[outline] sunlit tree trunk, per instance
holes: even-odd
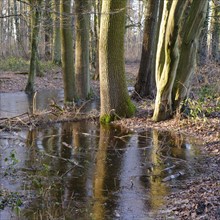
[[[13,1],[14,5],[14,12],[15,16],[14,17],[14,21],[16,33],[16,39],[17,43],[18,53],[19,54],[21,50],[20,44],[21,44],[20,34],[19,23],[18,13],[17,2],[16,0]]]
[[[171,96],[174,80],[176,76],[176,72],[179,60],[179,48],[178,33],[182,15],[185,8],[187,4],[187,1],[179,0],[175,1],[166,0],[165,2],[164,0],[163,17],[161,22],[160,31],[160,35],[158,41],[157,55],[156,62],[156,77],[157,93],[156,97],[154,113],[153,118],[155,121],[159,121],[167,119],[171,117],[172,113],[172,103]]]
[[[156,51],[154,48],[156,44],[155,38],[157,27],[157,20],[160,1],[151,0],[147,1],[145,0],[146,8],[145,17],[144,32],[142,48],[142,52],[139,70],[138,73],[135,86],[135,91],[133,95],[133,97],[138,98],[149,97],[153,97],[154,87],[153,81],[154,73],[154,67],[153,69],[154,62],[152,62],[152,59],[155,59],[154,53],[155,55]]]
[[[126,4],[126,0],[114,1],[116,0],[111,0],[107,1],[103,1],[102,5],[102,9],[100,31],[99,53],[100,79],[100,86],[101,108],[101,115],[100,120],[104,123],[108,123],[113,120],[120,117],[129,117],[134,114],[135,108],[133,104],[132,104],[128,95],[127,87],[125,77],[124,52],[124,44],[125,22]]]
[[[90,19],[89,4],[90,4],[89,0],[85,0],[83,1],[79,0],[75,0],[75,9],[76,13],[75,24],[76,33],[75,54],[75,66],[76,84],[76,88],[77,94],[79,99],[85,99],[89,97],[90,91],[90,82],[89,61],[89,32],[90,28],[89,25]]]
[[[53,63],[60,65],[61,63],[61,41],[60,24],[60,0],[53,0],[53,6],[54,11],[53,18],[53,52],[52,57]]]
[[[37,62],[38,56],[37,50],[38,48],[38,40],[39,36],[40,22],[41,6],[42,0],[29,0],[31,13],[31,51],[30,68],[28,76],[28,81],[25,90],[28,93],[33,93],[35,89],[34,88],[34,83],[36,75],[37,70],[37,66],[38,60]]]
[[[182,41],[180,58],[177,70],[176,78],[174,83],[173,90],[173,109],[174,111],[179,107],[181,102],[186,98],[189,91],[190,81],[195,70],[197,51],[199,41],[199,37],[205,18],[207,10],[208,2],[207,0],[199,1],[201,0],[194,0],[191,7],[189,15],[183,28],[184,32]]]
[[[66,103],[73,103],[76,98],[75,87],[74,70],[73,49],[73,34],[71,26],[71,18],[70,14],[71,4],[71,0],[61,0],[60,2],[61,22],[61,41],[62,61],[62,70],[63,74],[64,90],[64,98]]]
[[[189,10],[186,16],[182,16],[188,3],[184,1],[179,0],[177,1],[166,1],[163,13],[163,19],[161,23],[159,43],[158,42],[156,83],[157,83],[157,94],[153,119],[157,121],[168,119],[180,105],[181,101],[183,101],[187,95],[190,78],[194,70],[198,40],[201,29],[206,13],[208,0],[201,1],[199,0],[194,0],[189,3]]]

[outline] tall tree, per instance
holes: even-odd
[[[20,45],[21,41],[20,36],[19,21],[18,11],[17,2],[16,0],[13,1],[14,5],[14,12],[15,16],[14,17],[14,21],[16,32],[16,37],[18,48],[18,52],[20,52]]]
[[[53,17],[53,46],[52,59],[53,63],[60,65],[61,63],[61,40],[60,23],[60,0],[53,0],[53,12],[54,10]]]
[[[203,27],[201,31],[199,42],[198,51],[198,64],[201,65],[205,65],[208,59],[208,43],[209,21],[210,20],[209,17],[209,12],[210,8],[208,3],[208,9],[207,9],[205,21]]]
[[[151,61],[156,59],[155,58],[156,49],[153,48],[156,47],[156,43],[155,39],[158,23],[157,21],[159,17],[158,15],[159,5],[163,2],[158,0],[157,1],[153,0],[145,0],[144,2],[146,7],[145,12],[145,19],[144,30],[142,47],[142,51],[140,65],[135,85],[135,91],[133,95],[133,97],[137,98],[146,97],[153,97],[155,88],[154,79],[153,79],[155,75],[153,71],[154,71],[154,66],[153,68],[154,62]]]
[[[89,61],[89,29],[90,15],[89,8],[90,0],[85,0],[83,1],[79,0],[75,0],[75,9],[76,13],[75,24],[76,33],[75,52],[75,68],[76,84],[76,88],[77,94],[79,99],[87,99],[90,93],[90,82]]]
[[[102,1],[102,9],[100,31],[99,54],[100,64],[99,62],[100,70],[100,86],[101,108],[101,113],[100,120],[104,123],[108,123],[113,120],[120,117],[129,117],[133,115],[135,110],[134,106],[131,102],[128,94],[125,76],[124,53],[124,42],[125,24],[126,4],[126,0],[115,1],[115,0]]]
[[[183,27],[184,32],[182,38],[181,51],[180,58],[177,70],[176,76],[173,87],[172,95],[173,111],[174,111],[179,107],[181,102],[187,97],[189,90],[190,84],[190,80],[195,70],[196,61],[198,44],[199,44],[199,37],[206,15],[207,8],[208,4],[208,0],[204,1],[194,0],[191,7],[188,17]]]
[[[52,20],[51,13],[52,5],[52,1],[50,0],[46,0],[45,3],[44,8],[45,6],[44,13],[44,30],[45,34],[44,38],[45,42],[45,60],[51,60],[51,41],[52,25]]]
[[[28,81],[25,90],[28,93],[33,93],[35,89],[34,87],[34,83],[36,75],[37,70],[38,56],[38,51],[37,53],[38,46],[38,42],[40,26],[40,22],[41,6],[42,0],[29,0],[31,13],[31,52],[30,67],[28,77]]]
[[[62,63],[63,78],[64,86],[64,98],[66,103],[72,103],[76,99],[75,84],[75,79],[73,53],[73,33],[71,23],[72,25],[70,13],[71,9],[71,0],[61,0],[60,3],[61,23],[61,39]]]
[[[2,47],[3,41],[4,37],[3,39],[3,33],[4,21],[2,17],[0,20],[0,42],[1,50],[4,49]],[[4,0],[0,1],[0,16],[3,17],[3,10]],[[2,53],[3,55],[3,51],[1,51],[1,55]]]
[[[159,121],[167,119],[172,116],[173,112],[179,105],[179,104],[186,96],[182,89],[184,87],[188,88],[187,84],[193,71],[195,62],[194,51],[196,51],[197,46],[197,42],[203,21],[204,15],[206,11],[208,0],[201,1],[199,0],[194,0],[189,3],[190,9],[188,16],[183,16],[188,2],[180,0],[175,1],[167,0],[164,1],[163,16],[160,29],[160,36],[158,42],[156,65],[156,77],[157,93],[153,118],[155,121]],[[187,18],[184,26],[183,17]]]
[[[93,78],[94,80],[98,80],[99,78],[99,44],[100,30],[101,10],[102,4],[102,0],[96,0],[93,2],[95,14],[94,15],[94,39],[94,45],[92,45],[92,50],[91,48],[92,54],[92,63],[94,64],[95,72]]]
[[[219,47],[220,35],[220,25],[218,21],[219,21],[220,11],[218,4],[217,6],[217,1],[212,1],[211,4],[211,25],[210,23],[211,29],[211,59],[216,62],[220,61]]]

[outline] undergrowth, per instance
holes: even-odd
[[[218,87],[217,85],[213,85],[209,84],[211,85],[205,85],[200,88],[197,95],[197,99],[191,99],[189,98],[183,102],[183,106],[187,106],[187,116],[193,119],[205,119],[208,117],[219,117],[220,115],[220,92],[218,91]]]
[[[0,69],[1,71],[24,72],[28,73],[29,69],[30,61],[20,57],[8,57],[4,59],[0,59]],[[56,71],[59,67],[59,66],[55,64],[50,61],[41,61],[40,60],[39,65],[40,72],[45,73],[49,71],[55,70]]]
[[[7,57],[9,58],[1,59],[0,60],[0,69],[3,71],[25,71],[27,72],[29,68],[29,61],[26,60],[22,58],[12,57]]]

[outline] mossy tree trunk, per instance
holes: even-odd
[[[64,90],[64,99],[65,103],[73,103],[76,98],[75,85],[74,63],[73,54],[73,34],[71,26],[72,22],[71,21],[70,11],[71,5],[71,0],[61,0],[60,2],[61,22],[61,39],[62,69],[63,74]]]
[[[61,40],[60,23],[60,0],[53,0],[53,12],[54,10],[53,17],[53,44],[52,59],[53,63],[60,65],[61,63]]]
[[[189,12],[187,8],[187,17],[185,11],[188,2],[179,0],[177,1],[164,1],[165,5],[163,13],[163,19],[161,23],[160,36],[158,44],[157,59],[156,63],[157,71],[156,75],[157,91],[157,95],[155,103],[155,108],[153,118],[155,121],[159,121],[167,119],[171,117],[180,104],[186,97],[189,85],[190,78],[194,70],[196,58],[196,54],[199,36],[206,12],[208,0],[201,1],[199,0],[194,0],[189,3]]]
[[[154,86],[155,86],[153,78],[155,76],[154,71],[154,67],[153,69],[154,62],[152,62],[152,59],[155,59],[154,53],[155,55],[156,51],[154,48],[156,44],[155,37],[157,29],[157,23],[158,13],[160,1],[151,0],[145,1],[144,0],[146,9],[145,16],[144,33],[142,47],[142,51],[140,65],[135,85],[135,90],[133,94],[134,99],[135,98],[152,97],[154,96]]]
[[[155,121],[159,121],[167,119],[171,117],[172,113],[172,103],[171,96],[174,80],[176,76],[176,70],[178,65],[179,59],[179,43],[178,39],[179,29],[181,24],[181,20],[183,12],[187,4],[187,1],[177,0],[178,1],[166,0],[164,1],[163,16],[160,28],[160,35],[158,40],[158,44],[156,62],[156,77],[157,93],[155,102],[155,106],[153,118]]]
[[[85,99],[89,97],[90,91],[90,82],[89,61],[89,30],[90,15],[89,8],[90,10],[89,0],[75,0],[75,9],[76,13],[75,24],[76,33],[75,52],[75,66],[76,84],[76,88],[77,94],[79,99]]]
[[[180,105],[182,101],[186,98],[189,91],[190,83],[190,79],[191,79],[195,69],[197,53],[197,50],[199,42],[199,36],[206,16],[208,1],[203,0],[203,1],[198,0],[194,0],[191,7],[188,17],[185,23],[183,28],[184,32],[181,47],[181,51],[179,63],[178,65],[176,77],[173,88],[172,103],[173,101],[173,111],[175,111]]]
[[[35,90],[34,86],[37,69],[38,61],[38,40],[39,36],[40,24],[41,6],[42,0],[29,0],[30,5],[31,17],[31,51],[30,68],[28,76],[28,81],[25,90],[26,93],[33,93]]]
[[[124,42],[125,24],[126,4],[126,0],[114,1],[116,0],[111,0],[107,1],[102,1],[102,9],[100,31],[99,53],[100,81],[101,112],[100,120],[104,123],[108,123],[113,120],[120,117],[129,117],[133,115],[135,110],[134,106],[131,102],[128,94],[125,76],[124,51]]]

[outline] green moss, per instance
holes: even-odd
[[[115,116],[108,114],[106,114],[100,117],[100,122],[103,124],[108,124],[112,121],[114,121],[115,117]]]
[[[112,112],[108,114],[104,114],[104,115],[100,117],[100,122],[103,124],[108,124],[113,121],[120,119],[123,117],[129,118],[127,117],[132,117],[136,111],[136,107],[135,106],[128,97],[126,108],[122,108],[120,111],[120,113],[116,111],[117,112],[113,111],[110,111]]]
[[[127,107],[125,113],[126,113],[125,117],[131,117],[135,114],[136,110],[136,109],[135,105],[131,102],[130,98],[128,98],[127,103]]]
[[[89,100],[93,98],[94,97],[94,93],[93,90],[89,90],[91,91],[89,92],[86,99]]]

